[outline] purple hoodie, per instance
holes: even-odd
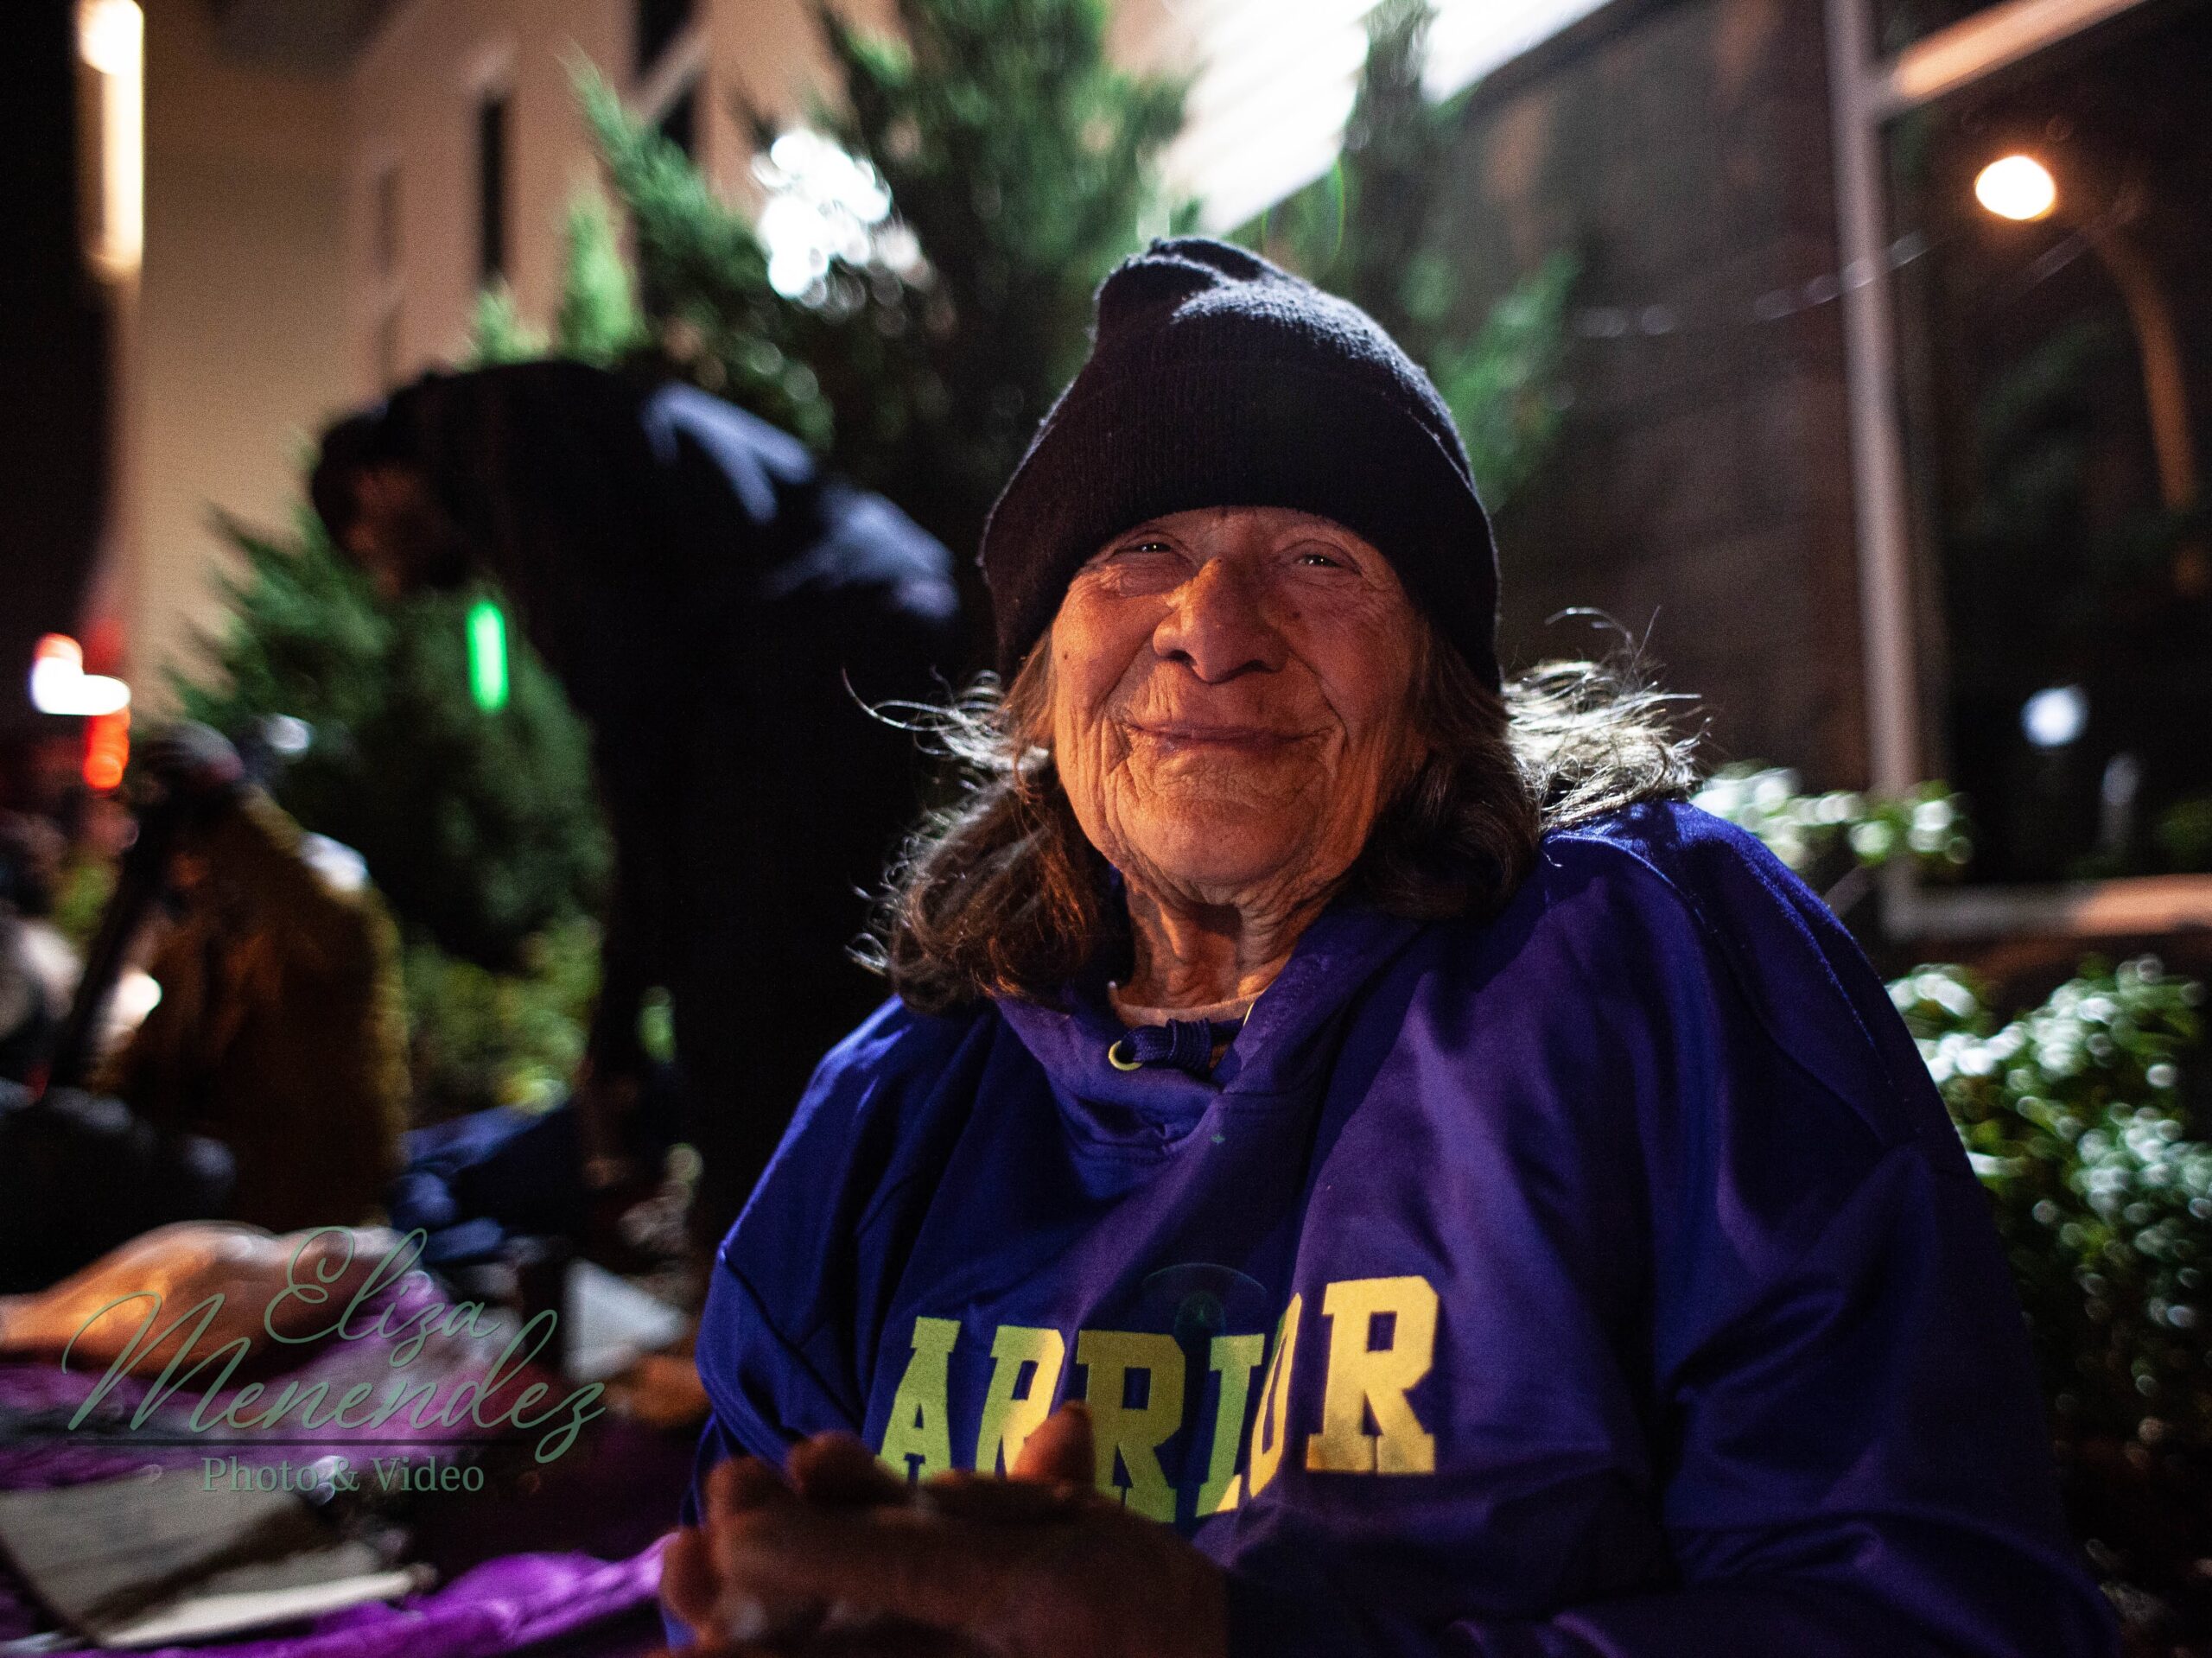
[[[2113,1621],[2063,1528],[2018,1310],[1981,1193],[1910,1040],[1864,957],[1819,901],[1752,839],[1689,806],[1653,804],[1544,839],[1535,869],[1494,919],[1417,924],[1342,903],[1316,921],[1211,1075],[1109,1060],[1122,1032],[1097,983],[1072,987],[1065,1010],[1005,1001],[937,1018],[888,1003],[823,1061],[775,1162],[723,1248],[697,1350],[715,1411],[701,1464],[843,1428],[914,1474],[1002,1466],[1060,1398],[1087,1398],[1098,1438],[1100,1486],[1185,1534],[1230,1572],[1232,1653],[1546,1655],[2097,1655],[2113,1649]]]

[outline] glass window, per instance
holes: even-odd
[[[1900,50],[1929,35],[1989,8],[1995,0],[1867,0],[1875,9],[1876,40],[1885,55]]]
[[[477,137],[479,230],[478,278],[486,286],[505,276],[508,267],[507,181],[510,118],[509,99],[504,93],[486,97],[479,105]]]
[[[641,76],[649,72],[663,54],[691,20],[695,0],[638,0],[635,8],[635,71]]]
[[[1899,246],[1922,251],[1897,270],[1901,382],[1923,568],[1930,578],[1921,658],[1936,771],[1968,793],[1980,829],[1976,879],[2024,881],[2212,869],[2212,528],[2201,486],[2212,415],[2212,4],[2148,7],[1893,124],[1888,147]]]
[[[696,100],[697,85],[695,80],[671,103],[657,124],[658,130],[688,156],[696,159]]]

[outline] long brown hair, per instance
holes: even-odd
[[[1487,914],[1504,903],[1531,865],[1541,834],[1649,799],[1680,797],[1691,786],[1693,738],[1681,737],[1633,658],[1548,664],[1509,682],[1501,696],[1478,679],[1459,655],[1424,629],[1413,712],[1430,749],[1424,764],[1380,816],[1346,880],[1347,890],[1391,913],[1419,919]],[[868,958],[910,1006],[933,1013],[991,994],[1046,1001],[1100,957],[1125,969],[1129,946],[1126,913],[1109,892],[1108,866],[1084,835],[1057,776],[1048,744],[1052,690],[1049,632],[1003,694],[988,674],[949,706],[919,710],[914,724],[963,772],[960,798],[924,822],[889,875]]]

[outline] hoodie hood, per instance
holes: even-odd
[[[1103,980],[1085,980],[1068,988],[1063,1009],[1008,998],[995,1002],[1002,1019],[1041,1068],[1075,1140],[1102,1147],[1166,1152],[1184,1140],[1216,1109],[1275,1108],[1313,1096],[1325,1080],[1336,1045],[1331,1037],[1359,996],[1421,931],[1421,923],[1390,916],[1363,903],[1341,902],[1325,912],[1301,935],[1283,969],[1256,1001],[1236,1039],[1208,1077],[1196,1077],[1165,1063],[1122,1070],[1108,1053],[1128,1032],[1111,1007]]]

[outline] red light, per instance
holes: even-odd
[[[105,793],[121,786],[130,754],[128,708],[124,708],[88,717],[86,727],[86,753],[81,773],[88,787]]]

